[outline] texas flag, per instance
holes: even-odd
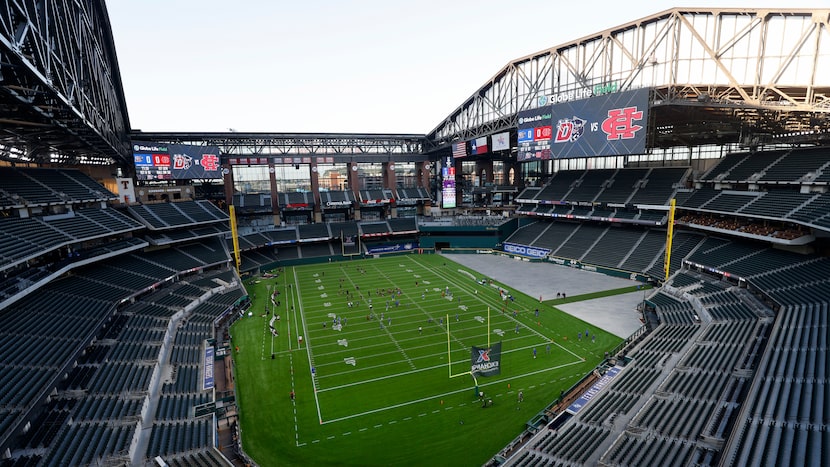
[[[488,152],[487,137],[478,138],[471,141],[471,153],[474,155],[484,154]]]

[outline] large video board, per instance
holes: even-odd
[[[519,144],[518,161],[524,160],[639,154],[645,152],[647,119],[649,100],[649,89],[639,89],[566,102],[525,111],[519,113],[518,140]]]
[[[133,141],[133,154],[137,180],[205,179],[218,179],[222,177],[220,162],[220,152],[218,147],[212,146],[199,146]]]
[[[443,161],[442,174],[442,208],[453,208],[457,207],[456,192],[455,168],[452,159],[448,157]]]
[[[519,112],[518,117],[518,148],[517,161],[536,159],[551,159],[551,139],[552,135],[551,116],[551,105],[538,108]]]

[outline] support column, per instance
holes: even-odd
[[[396,180],[395,167],[394,162],[382,162],[383,184],[384,188],[389,189],[396,191],[397,182]]]
[[[275,226],[281,225],[278,190],[276,179],[276,168],[273,162],[269,162],[268,167],[270,187],[271,205],[273,221]]]
[[[417,186],[424,188],[431,198],[431,189],[430,191],[432,176],[431,169],[434,164],[427,161],[416,162]],[[429,212],[432,205],[431,200],[426,202],[422,205],[419,203],[417,210],[417,215],[427,215]]]
[[[394,197],[397,197],[397,184],[395,170],[395,163],[391,161],[382,163],[383,183],[383,187],[392,191]],[[387,216],[391,218],[396,218],[397,216],[396,203],[394,199],[390,205],[387,214]]]
[[[225,201],[227,207],[233,204],[234,184],[232,165],[227,163],[222,166]]]
[[[425,188],[428,193],[430,192],[431,170],[432,164],[426,161],[416,163],[416,168],[418,176],[417,179],[417,186]]]
[[[321,201],[319,190],[319,176],[317,162],[317,158],[313,157],[309,165],[310,169],[310,175],[311,189],[314,201],[313,220],[316,224],[322,222]]]
[[[357,162],[349,162],[347,166],[348,168],[347,172],[348,189],[351,190],[356,200],[354,214],[354,220],[361,220],[360,210],[359,181],[358,166]]]
[[[493,160],[480,160],[475,162],[475,175],[480,177],[480,183],[482,187],[487,183],[493,182],[494,178],[493,169]],[[483,171],[485,175],[481,176]]]
[[[479,186],[484,187],[489,183],[493,182],[494,178],[493,173],[493,161],[489,159],[487,160],[478,160],[475,164],[475,171],[474,175],[479,181]],[[478,195],[474,195],[474,202],[482,202],[486,205],[490,205],[492,202],[492,192],[480,190]]]

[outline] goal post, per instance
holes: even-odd
[[[471,370],[465,371],[459,373],[453,374],[452,365],[451,339],[450,320],[448,313],[445,318],[446,322],[447,347],[448,365],[448,374],[450,379],[462,376],[470,375],[473,379],[476,385],[478,385],[475,373]],[[491,348],[490,333],[490,309],[488,306],[487,313],[486,327],[487,341],[487,349]]]

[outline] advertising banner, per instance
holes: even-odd
[[[214,348],[211,344],[206,342],[206,346],[204,352],[204,369],[202,389],[205,390],[213,388],[215,383],[214,378]]]
[[[512,243],[503,243],[503,250],[508,253],[516,254],[536,258],[543,258],[550,254],[551,250],[550,249],[528,246]]]
[[[493,344],[490,348],[483,348],[472,346],[471,351],[471,373],[480,376],[492,376],[499,375],[500,373],[501,342]]]
[[[397,244],[375,245],[376,246],[367,247],[367,253],[371,255],[372,254],[377,254],[397,252],[410,251],[418,248],[418,242],[408,242],[410,243]]]
[[[576,414],[619,374],[622,369],[623,368],[617,365],[611,368],[598,380],[578,399],[571,404],[566,410],[568,412],[572,414]]]

